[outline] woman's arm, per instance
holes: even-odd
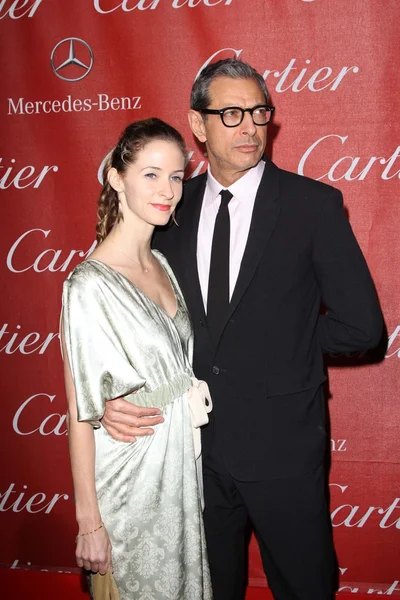
[[[61,338],[64,360],[64,376],[68,408],[67,417],[69,447],[71,467],[73,480],[76,509],[76,516],[79,529],[76,551],[77,566],[96,572],[104,573],[111,569],[111,545],[105,527],[98,528],[102,522],[97,500],[95,486],[95,452],[94,433],[91,424],[78,421],[75,390],[70,367],[63,334],[63,326],[61,326]]]

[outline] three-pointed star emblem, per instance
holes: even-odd
[[[72,37],[74,38],[67,38],[61,41],[53,48],[50,59],[52,70],[59,78],[65,81],[77,81],[82,79],[87,76],[93,67],[94,59],[93,52],[88,44],[83,39]],[[77,69],[72,68],[77,66]]]

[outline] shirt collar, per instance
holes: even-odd
[[[226,188],[217,181],[211,172],[210,165],[208,165],[207,173],[206,196],[206,206],[210,206],[218,197],[222,189],[228,189],[232,194],[234,199],[240,200],[246,198],[250,192],[255,191],[258,189],[265,167],[265,162],[261,159],[256,166],[252,168],[242,177],[230,186]]]

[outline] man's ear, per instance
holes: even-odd
[[[111,168],[108,172],[107,177],[108,181],[111,186],[115,191],[120,192],[124,191],[124,187],[122,178],[118,172],[115,168]]]
[[[197,111],[191,109],[188,114],[189,124],[193,133],[200,142],[205,143],[207,140],[205,129],[205,125],[201,113]]]

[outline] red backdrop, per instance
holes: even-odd
[[[0,0],[1,135],[0,148],[0,185],[2,204],[0,251],[2,276],[0,347],[2,371],[1,435],[3,463],[0,485],[0,563],[7,566],[68,570],[74,567],[74,510],[67,452],[64,392],[57,334],[62,281],[70,270],[93,248],[99,167],[122,129],[133,120],[156,115],[182,130],[191,151],[190,172],[204,171],[206,159],[192,139],[186,116],[191,85],[199,70],[212,59],[237,55],[263,73],[277,111],[269,130],[268,154],[282,167],[333,184],[343,191],[349,218],[372,271],[384,312],[390,341],[385,360],[369,366],[334,358],[330,369],[332,466],[330,475],[331,510],[343,592],[400,595],[400,529],[398,384],[396,376],[400,357],[400,331],[398,258],[400,250],[398,197],[400,165],[398,140],[399,98],[398,76],[399,8],[397,0],[353,2],[335,0]],[[251,542],[250,577],[253,585],[264,580],[256,544]]]

